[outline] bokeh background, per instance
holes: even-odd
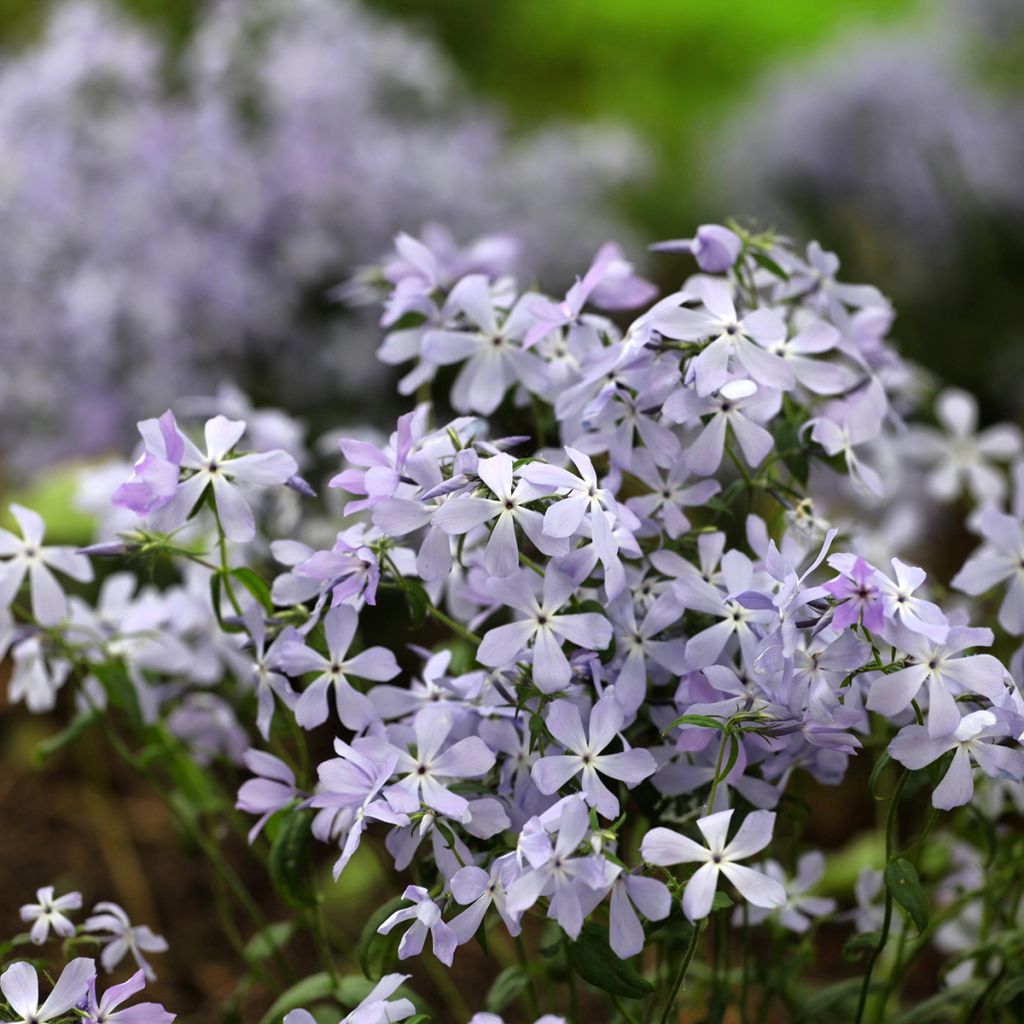
[[[234,383],[254,400],[300,415],[314,432],[367,417],[384,426],[393,377],[375,362],[373,316],[338,304],[332,287],[384,252],[395,232],[449,229],[458,242],[509,228],[523,237],[523,273],[558,292],[583,268],[601,240],[618,239],[646,272],[670,287],[679,264],[647,257],[647,242],[690,234],[697,224],[736,215],[838,251],[848,280],[871,280],[893,298],[902,349],[940,376],[980,394],[983,419],[1021,418],[1024,399],[1024,321],[1019,313],[1024,253],[1024,8],[1019,0],[863,0],[856,4],[801,0],[487,0],[51,0],[0,0],[0,497],[33,503],[53,521],[53,540],[80,541],[85,524],[71,499],[76,464],[131,450],[134,421],[158,414],[181,396],[203,397]],[[40,775],[31,751],[56,723],[7,708],[0,694],[0,932],[13,927],[17,906],[36,885],[64,880],[94,898],[116,898],[171,939],[161,995],[184,1013],[204,1012],[232,982],[232,964],[210,931],[201,876],[163,811],[132,779],[107,764],[100,744],[55,757]],[[339,927],[358,933],[375,866],[368,858],[336,896]],[[840,847],[857,813],[828,818],[826,799],[817,829]],[[222,390],[237,415],[246,399]]]

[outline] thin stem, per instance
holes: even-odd
[[[671,986],[667,1002],[660,1020],[660,1024],[669,1024],[676,1001],[687,972],[696,950],[701,928],[699,923],[693,923],[691,936],[678,971]]]
[[[706,807],[705,813],[709,814],[713,812],[714,802],[718,786],[721,780],[721,774],[726,746],[730,739],[730,733],[723,732],[722,740],[716,761],[714,775]]]
[[[891,891],[885,886],[883,920],[878,942],[872,950],[866,967],[860,992],[855,1020],[855,1024],[861,1024],[865,1010],[870,989],[872,975],[876,964],[881,955],[888,940],[892,920],[893,902]],[[892,795],[885,826],[886,864],[892,860],[895,840],[895,828],[898,805],[904,788],[909,778],[910,772],[904,769]]]
[[[324,907],[322,899],[318,899],[315,909],[311,914],[311,928],[320,959],[324,967],[334,984],[338,983],[339,977],[335,963],[331,944],[328,937]]]
[[[525,945],[521,934],[516,937],[516,950],[520,965],[527,979],[527,985],[524,991],[524,997],[530,1017],[535,1019],[540,1015],[537,993]]]
[[[575,974],[573,969],[569,960],[569,939],[563,935],[563,943],[566,960],[566,967],[569,986],[569,1012],[570,1020],[574,1022],[579,1022],[579,997]]]

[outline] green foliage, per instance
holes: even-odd
[[[316,898],[314,893],[309,849],[311,836],[312,813],[292,810],[285,814],[272,842],[269,863],[270,876],[276,891],[287,904],[298,909],[315,906]]]
[[[606,929],[591,922],[587,922],[577,940],[568,946],[568,958],[570,967],[582,978],[595,987],[618,997],[640,999],[652,993],[655,988],[627,961],[621,960],[609,946]]]
[[[893,898],[909,914],[920,934],[927,928],[929,914],[928,901],[915,868],[910,862],[902,858],[897,858],[887,864],[884,871],[884,881]]]

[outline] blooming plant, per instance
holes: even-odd
[[[705,225],[693,237],[659,246],[699,270],[661,299],[610,243],[563,297],[522,290],[508,275],[437,273],[441,254],[407,234],[372,281],[383,302],[384,358],[407,364],[404,391],[418,398],[387,438],[350,431],[327,489],[344,492],[342,512],[326,512],[272,433],[246,446],[246,423],[219,415],[205,421],[205,444],[171,412],[140,424],[140,454],[87,556],[108,571],[93,602],[61,590],[65,576],[87,579],[85,555],[38,547],[43,527],[18,508],[23,538],[5,534],[5,642],[13,656],[12,694],[34,710],[50,708],[72,688],[77,715],[49,751],[100,728],[116,753],[155,784],[229,895],[224,932],[237,942],[245,915],[244,977],[228,1008],[263,985],[266,1021],[571,1021],[669,1022],[697,1006],[711,1019],[891,1020],[912,1002],[905,979],[929,949],[943,957],[927,1008],[972,1019],[1018,1019],[1022,1008],[1020,878],[1024,710],[1013,638],[1024,633],[1024,466],[1020,434],[1008,427],[982,446],[986,466],[952,472],[942,434],[924,424],[929,398],[887,338],[893,312],[877,288],[841,283],[835,256],[733,226]],[[894,481],[905,491],[915,472],[942,485],[913,487],[923,516],[932,492],[949,501],[963,485],[982,544],[947,588],[909,560],[884,512]],[[859,878],[847,878],[815,844],[815,814],[827,786],[853,808],[879,800],[885,809]],[[394,865],[395,891],[368,919],[355,946],[324,906],[357,857]],[[17,1019],[53,1020],[76,1005],[104,1021],[129,988],[69,1003],[70,981],[39,1010],[29,965],[14,964],[3,991]],[[279,898],[272,913],[233,873],[219,839],[232,824],[247,835]],[[101,904],[84,931],[111,937],[102,960],[157,947],[116,908]],[[44,889],[24,912],[34,940],[73,934],[70,899]],[[852,976],[829,984],[814,958],[843,934]],[[961,397],[939,399],[940,424]],[[910,420],[918,439],[900,459]],[[76,992],[90,973],[74,960]]]

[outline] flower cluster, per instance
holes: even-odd
[[[80,892],[70,892],[56,897],[54,886],[44,886],[36,891],[36,901],[20,907],[21,920],[32,924],[29,932],[3,944],[0,963],[8,961],[8,952],[27,941],[36,946],[46,945],[51,933],[65,940],[65,949],[76,943],[101,944],[100,960],[105,971],[110,974],[130,952],[138,968],[127,981],[108,987],[101,995],[96,994],[97,974],[95,959],[77,956],[66,963],[47,997],[40,999],[37,966],[24,960],[12,960],[0,974],[0,1012],[4,1021],[13,1024],[49,1024],[56,1021],[83,1021],[89,1024],[106,1024],[120,1021],[135,1024],[170,1024],[176,1017],[154,1001],[117,1009],[138,993],[157,976],[142,952],[165,952],[168,944],[146,926],[133,927],[125,911],[115,903],[99,902],[91,915],[77,928],[68,915],[83,906]]]
[[[943,500],[962,487],[979,502],[970,522],[984,542],[951,583],[965,597],[954,600],[919,567],[902,560],[857,503],[885,497],[918,395],[915,375],[887,339],[893,311],[877,288],[841,282],[835,255],[732,226],[704,225],[694,237],[658,247],[696,260],[698,271],[661,299],[614,244],[605,245],[565,295],[550,297],[478,268],[451,276],[431,239],[403,235],[376,280],[383,301],[381,358],[404,367],[403,394],[450,382],[450,391],[402,416],[388,439],[347,435],[329,489],[345,492],[344,520],[282,514],[279,501],[314,501],[286,451],[245,452],[245,424],[218,415],[205,422],[205,451],[171,413],[139,424],[144,448],[114,502],[139,520],[92,550],[95,555],[170,556],[181,577],[161,590],[119,572],[105,579],[96,607],[63,595],[48,566],[84,579],[85,569],[41,546],[42,528],[17,509],[25,540],[9,535],[5,600],[11,607],[15,692],[39,709],[72,677],[86,724],[108,704],[171,757],[246,764],[236,808],[256,817],[249,840],[268,833],[273,850],[307,835],[334,848],[337,879],[372,834],[412,882],[374,918],[367,940],[399,960],[430,954],[449,967],[474,937],[551,935],[564,969],[618,998],[664,1000],[667,1020],[707,918],[804,934],[838,905],[814,889],[827,861],[802,845],[799,813],[782,814],[798,784],[844,785],[853,759],[873,755],[872,790],[887,771],[898,772],[886,834],[883,881],[864,876],[858,922],[884,887],[884,904],[856,1013],[859,1020],[899,904],[923,930],[927,906],[917,873],[923,838],[900,852],[896,816],[916,789],[931,801],[925,836],[944,812],[970,805],[998,829],[1007,793],[1024,778],[1024,700],[1000,653],[1024,630],[1024,469],[1019,435],[1009,427],[976,436],[968,399],[953,391],[938,399],[939,421],[953,436],[919,423],[908,452]],[[351,1021],[401,1019],[417,1007],[398,992],[405,976],[377,974],[380,983]],[[971,623],[969,601],[1006,584],[998,631]],[[333,755],[310,770],[305,734],[325,726],[334,736]],[[298,882],[277,869],[274,882],[294,901]],[[406,604],[411,645],[394,640]],[[681,955],[641,958],[654,945]],[[30,607],[20,600],[28,562]]]

